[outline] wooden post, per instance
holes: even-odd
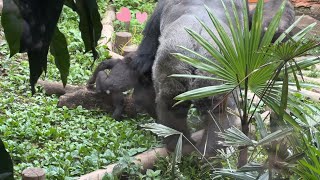
[[[137,50],[137,46],[135,45],[129,45],[131,46],[127,46],[123,47],[123,56],[125,56],[130,53],[133,52],[135,52]]]
[[[128,32],[116,32],[116,36],[114,44],[114,50],[116,50],[116,52],[122,55],[123,53],[123,48],[126,46],[130,46],[131,44],[131,42],[132,34]]]
[[[39,168],[28,168],[24,170],[23,169],[22,176],[22,180],[45,180],[45,171],[43,169]]]
[[[119,52],[122,52],[122,49],[123,47],[131,45],[131,42],[132,34],[128,32],[116,32],[116,34],[114,48],[116,50]]]

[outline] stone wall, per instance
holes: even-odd
[[[319,6],[320,4],[320,0],[290,0],[294,3],[295,7],[306,7]]]

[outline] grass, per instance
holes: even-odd
[[[47,179],[68,179],[79,176],[97,169],[102,168],[111,163],[118,161],[119,158],[125,155],[133,155],[145,151],[158,143],[155,137],[149,133],[139,129],[139,125],[150,121],[149,117],[140,117],[137,119],[128,119],[118,122],[111,118],[110,115],[102,111],[89,111],[81,107],[71,110],[64,108],[57,108],[58,97],[54,96],[45,96],[41,87],[37,85],[37,93],[32,97],[29,85],[29,69],[25,54],[18,55],[10,59],[8,57],[9,52],[6,43],[0,45],[0,69],[2,73],[0,73],[0,135],[13,159],[14,163],[15,176],[18,180],[23,169],[30,167],[40,167],[46,170]],[[68,40],[68,46],[71,56],[71,68],[67,83],[74,84],[84,84],[91,74],[92,58],[90,54],[83,54],[84,49],[79,31],[77,26],[78,22],[78,16],[68,8],[64,8],[62,17],[59,22],[59,27],[66,36]],[[59,73],[54,64],[53,58],[49,55],[48,70],[46,77],[42,75],[42,79],[60,81]],[[95,62],[98,63],[108,55],[104,46],[99,46],[100,58]],[[107,1],[98,1],[102,4]]]

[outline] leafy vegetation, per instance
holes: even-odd
[[[13,58],[9,59],[9,50],[6,43],[1,43],[0,48],[0,75],[1,79],[0,86],[1,91],[0,96],[0,135],[14,162],[14,172],[16,178],[20,178],[20,174],[22,170],[28,167],[43,167],[46,171],[47,179],[66,179],[79,176],[105,166],[111,163],[119,160],[119,157],[126,156],[131,156],[137,153],[144,151],[157,144],[156,139],[148,133],[138,129],[139,125],[150,121],[148,117],[138,117],[139,120],[127,119],[122,122],[117,122],[110,117],[110,115],[100,111],[89,111],[79,107],[73,110],[69,110],[65,108],[56,108],[58,97],[54,96],[49,97],[44,95],[41,87],[37,87],[38,93],[32,96],[29,88],[28,63],[24,54],[15,55]],[[78,26],[79,19],[77,14],[69,8],[64,7],[63,12],[58,24],[59,28],[66,36],[72,66],[67,80],[72,84],[84,84],[91,74],[92,57],[89,53],[83,54],[85,49]],[[51,80],[60,81],[60,76],[55,64],[53,56],[49,56],[48,63],[48,71],[45,78]],[[104,59],[109,56],[104,46],[97,46],[100,57],[96,63]],[[99,1],[100,7],[106,7],[105,1]],[[0,35],[1,42],[4,39],[2,29]],[[103,12],[104,8],[98,11]]]
[[[289,49],[294,50],[311,45],[300,41],[304,35],[294,38],[295,42],[273,46],[279,49],[287,49],[284,54],[277,54],[276,49],[255,47],[257,49],[241,48],[238,43],[238,49],[232,48],[233,53],[241,53],[254,52],[251,59],[257,62],[254,67],[246,68],[245,59],[240,59],[244,66],[222,68],[237,70],[232,75],[238,74],[242,76],[229,78],[220,76],[232,85],[224,90],[240,87],[244,96],[246,89],[256,93],[264,103],[250,104],[250,100],[242,99],[243,104],[238,104],[240,109],[247,114],[247,119],[243,116],[242,120],[247,121],[247,125],[256,129],[255,134],[246,134],[234,128],[229,129],[219,135],[226,139],[225,143],[228,147],[226,151],[220,151],[219,156],[212,160],[200,160],[198,155],[194,154],[182,157],[178,156],[179,151],[174,155],[164,158],[160,158],[154,170],[147,170],[146,175],[140,172],[141,166],[133,164],[131,156],[157,145],[157,140],[149,132],[139,130],[138,126],[151,121],[146,117],[141,117],[137,120],[128,119],[121,122],[114,121],[109,115],[99,111],[89,111],[79,107],[73,110],[69,110],[65,108],[56,108],[57,96],[44,96],[41,87],[37,87],[38,93],[32,97],[29,89],[28,72],[28,63],[25,55],[17,55],[10,59],[8,46],[1,41],[2,32],[0,30],[0,135],[15,164],[14,169],[15,177],[19,178],[21,171],[27,167],[42,167],[46,170],[48,179],[69,179],[103,167],[115,161],[121,162],[112,175],[106,175],[105,179],[118,179],[122,178],[137,179],[203,179],[232,177],[242,179],[253,179],[267,177],[285,177],[309,179],[320,179],[319,164],[319,118],[320,104],[308,101],[298,93],[292,94],[285,87],[291,85],[286,79],[291,72],[291,78],[296,86],[309,88],[314,86],[296,82],[295,74],[300,70],[295,63],[302,67],[317,63],[318,59],[309,59],[295,62],[290,58],[291,65],[286,59]],[[78,26],[79,18],[77,14],[69,8],[64,7],[58,25],[59,29],[65,34],[72,66],[67,80],[72,84],[83,84],[89,77],[91,73],[92,58],[91,54],[83,54],[85,47]],[[148,1],[136,0],[113,0],[117,10],[121,7],[128,7],[134,13],[138,11],[151,13],[154,6],[153,0]],[[261,116],[266,106],[270,107],[275,99],[278,106],[271,106],[278,115],[276,120],[286,119],[283,130],[273,130],[265,121],[270,115],[265,118]],[[45,79],[60,81],[60,75],[55,66],[54,57],[50,55],[48,61],[48,71]],[[143,26],[133,19],[130,29],[134,36],[133,43],[140,43]],[[248,164],[238,169],[238,159],[240,152],[238,146],[248,148]],[[97,63],[109,56],[105,46],[99,44],[96,48],[100,56]],[[259,38],[252,36],[249,40],[247,34],[242,37],[235,32],[235,36],[254,44]],[[109,0],[98,0],[99,11],[102,15]],[[266,95],[259,93],[265,91],[265,86],[255,87],[264,84],[269,81],[274,83]],[[272,51],[274,55],[284,55],[280,58],[273,56],[261,57],[261,52]],[[271,78],[270,72],[277,72],[273,69],[280,69],[278,78]],[[115,21],[116,30],[123,30],[125,25]],[[197,119],[197,113],[191,110],[190,119]],[[319,47],[309,52],[314,55],[319,53]],[[190,30],[190,34],[200,40],[202,39]],[[274,58],[274,64],[268,64],[270,58]],[[312,69],[312,75],[320,72],[316,69]],[[282,147],[286,147],[290,151],[283,153]],[[217,165],[223,168],[218,171],[214,171]],[[179,99],[191,98],[184,94]],[[291,95],[286,99],[281,97],[285,94]],[[157,132],[162,132],[165,128],[159,127]],[[289,109],[291,113],[287,115],[285,109]],[[215,93],[212,88],[207,94]],[[272,30],[265,35],[272,36]],[[284,79],[283,83],[278,82],[279,78]],[[192,60],[180,55],[184,60]],[[166,133],[171,134],[171,130],[166,129]],[[213,54],[223,52],[214,52],[209,48]],[[208,65],[201,61],[200,65]],[[257,20],[256,28],[260,26]],[[226,51],[223,57],[230,53]],[[260,75],[265,75],[263,81]],[[265,46],[269,45],[266,39]],[[298,126],[292,127],[290,123]]]

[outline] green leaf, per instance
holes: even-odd
[[[147,123],[149,124],[141,125],[141,127],[146,128],[144,129],[152,132],[161,137],[167,137],[173,135],[180,134],[178,135],[182,134],[182,133],[176,130],[169,127],[165,126],[161,124],[153,123]]]
[[[65,37],[64,34],[62,34],[58,28],[57,26],[56,28],[50,46],[50,53],[54,56],[55,60],[56,67],[59,69],[60,75],[62,81],[64,86],[67,84],[67,78],[69,73],[70,63],[70,56],[67,47],[67,42]]]
[[[278,130],[268,135],[259,141],[258,141],[257,145],[264,145],[280,139],[284,138],[292,133],[293,129],[291,128],[287,128],[279,130]]]
[[[292,31],[304,16],[305,15],[303,15],[299,17],[289,28],[284,31],[286,32],[283,32],[275,42],[274,44],[278,44],[278,43],[282,42],[282,41],[287,35],[288,34]]]
[[[174,156],[175,160],[176,163],[180,163],[181,162],[182,152],[182,133],[181,133],[178,140],[176,145],[175,152]]]
[[[213,96],[221,94],[223,94],[231,92],[234,88],[234,86],[233,85],[221,84],[223,85],[209,86],[200,88],[189,91],[188,91],[177,96],[173,99],[180,100],[187,100],[198,99],[206,97]]]
[[[3,6],[1,18],[1,22],[4,29],[5,36],[9,46],[10,52],[10,57],[11,57],[20,51],[20,38],[22,34],[22,28],[23,20],[20,14],[19,8],[18,7],[13,0],[4,0],[3,2]]]
[[[264,170],[264,166],[263,164],[253,163],[249,163],[245,165],[238,170],[240,172],[247,172],[258,171],[258,172],[262,170]]]
[[[95,48],[97,45],[98,41],[101,36],[102,25],[100,19],[100,15],[98,11],[97,1],[93,0],[78,0],[76,1],[77,13],[79,14],[80,18],[79,28],[81,32],[81,35],[85,45],[85,51],[87,52],[91,50],[93,54],[94,59],[97,59],[98,55],[98,54]]]
[[[289,77],[287,70],[287,66],[285,63],[284,68],[284,78],[282,87],[282,91],[280,105],[280,111],[278,117],[278,119],[281,123],[283,120],[284,113],[287,108],[287,103],[288,99],[287,101],[288,95],[288,75]]]
[[[241,131],[237,128],[235,127],[233,127],[228,129],[224,132],[219,132],[218,135],[220,137],[224,139],[226,139],[220,143],[229,146],[253,146],[257,143],[256,142],[252,140],[248,137]]]
[[[275,33],[279,25],[279,23],[283,14],[285,8],[286,2],[286,0],[284,0],[278,10],[276,14],[273,18],[267,29],[266,33],[265,33],[261,42],[261,47],[267,46],[270,45],[270,44]]]
[[[223,79],[215,78],[216,77],[204,76],[198,75],[182,74],[174,74],[167,77],[172,77],[185,78],[189,78],[202,79],[209,80],[220,81],[224,81]]]
[[[75,0],[64,0],[64,5],[65,5],[72,9],[73,11],[77,11],[77,7],[74,1]]]
[[[293,40],[298,41],[299,41],[308,34],[308,32],[312,30],[317,24],[316,22],[314,23],[313,23],[309,25],[297,33],[292,37]]]
[[[257,128],[260,133],[262,138],[266,137],[267,135],[267,131],[263,122],[261,115],[259,113],[255,113],[254,116],[257,124]]]

